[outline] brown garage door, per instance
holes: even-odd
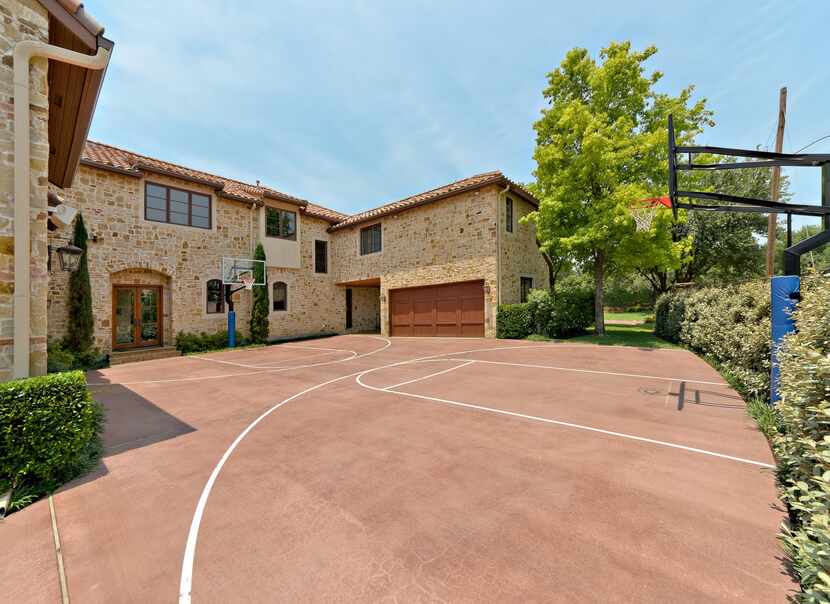
[[[390,330],[392,336],[484,336],[484,290],[482,281],[392,290],[390,294]]]

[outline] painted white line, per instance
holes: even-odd
[[[242,363],[213,358],[205,356],[194,356],[193,358],[204,361],[208,361],[216,363],[225,364],[246,368],[259,369],[282,369],[293,368],[292,366],[263,364],[259,365]],[[329,356],[338,353],[344,353],[351,354],[352,357],[357,356],[358,352],[344,349],[339,349],[328,352],[320,352],[313,354],[300,357],[291,358],[280,361],[282,363],[294,361],[305,361],[312,358],[316,358],[322,356]]]
[[[515,363],[475,359],[468,359],[476,363],[479,363],[529,368],[582,373],[614,376],[667,381],[681,380],[683,381],[701,384],[721,386],[729,386],[726,383],[692,379],[627,373],[595,370],[531,364]]]
[[[668,390],[664,401],[664,408],[668,408],[668,403],[671,396],[672,392],[671,392],[674,381],[670,381],[668,386]]]
[[[367,357],[383,351],[391,346],[392,342],[385,338],[377,336],[362,336],[385,341],[384,345],[370,352],[331,361],[326,361],[317,363],[272,369],[262,369],[255,371],[242,372],[226,374],[217,374],[206,376],[198,376],[182,378],[173,378],[157,380],[145,380],[125,382],[91,382],[86,385],[90,387],[97,387],[120,386],[151,384],[198,381],[210,379],[231,378],[265,374],[330,365]],[[356,351],[342,349],[352,353]]]
[[[409,384],[417,382],[451,372],[466,366],[474,362],[475,361],[469,360],[457,365],[441,371],[436,372],[420,377],[401,382],[396,384],[385,387],[385,389],[392,389]],[[435,360],[434,358],[429,360]]]
[[[728,455],[712,451],[625,433],[617,432],[580,424],[531,415],[475,404],[393,390],[389,387],[381,388],[368,385],[361,380],[363,373],[355,378],[359,384],[367,389],[450,405],[539,422],[573,428],[636,441],[702,454],[766,468],[774,468],[775,466],[767,463]]]

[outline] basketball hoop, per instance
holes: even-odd
[[[251,291],[255,283],[254,276],[252,272],[246,272],[239,275],[239,279],[246,290]]]
[[[664,208],[671,208],[671,200],[667,197],[657,197],[645,199],[629,208],[635,223],[636,231],[643,232],[649,230],[659,209]]]

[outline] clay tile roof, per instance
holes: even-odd
[[[306,206],[307,201],[264,186],[250,184],[201,171],[195,170],[179,165],[149,157],[95,141],[87,141],[81,159],[81,163],[101,168],[110,169],[139,177],[145,172],[164,174],[213,187],[223,196],[232,199],[254,203],[261,203],[264,197],[287,202],[300,206]],[[335,215],[340,214],[326,210]]]
[[[477,189],[491,184],[510,185],[514,191],[535,205],[539,203],[524,188],[508,179],[499,171],[492,171],[473,176],[394,202],[350,216],[341,222],[333,226],[330,230],[335,230],[376,219],[385,216],[398,213],[415,207],[443,199],[459,193]]]
[[[333,224],[336,224],[348,219],[348,215],[311,203],[309,203],[302,209],[305,214],[325,220]]]
[[[90,14],[85,11],[83,3],[79,0],[57,0],[58,4],[74,17],[82,26],[95,37],[104,32],[104,27],[99,24]]]

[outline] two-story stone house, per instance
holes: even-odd
[[[352,216],[259,185],[239,182],[94,142],[87,142],[73,186],[63,189],[53,186],[51,191],[83,215],[90,237],[88,259],[93,296],[96,343],[104,352],[170,345],[178,332],[215,332],[225,328],[227,310],[221,295],[221,257],[250,258],[258,241],[266,250],[271,337],[279,338],[334,332],[374,331],[393,336],[495,336],[496,305],[520,301],[530,288],[548,286],[547,268],[537,249],[534,228],[519,220],[537,204],[531,195],[496,171],[478,175]],[[48,338],[58,339],[67,332],[67,272],[51,271],[49,280]],[[238,326],[246,332],[251,304],[250,292],[235,294]]]

